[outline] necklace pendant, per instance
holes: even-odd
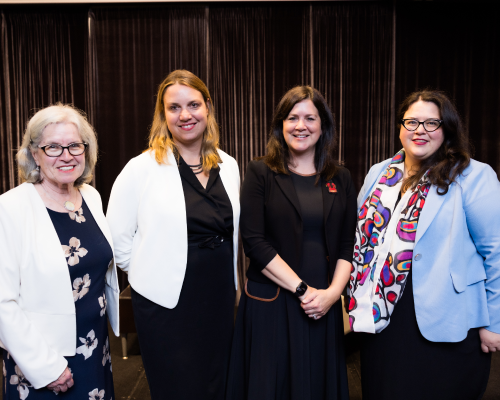
[[[66,201],[64,204],[65,209],[72,212],[73,211],[75,210],[75,205],[70,201]]]

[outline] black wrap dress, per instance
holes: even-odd
[[[233,327],[235,294],[233,263],[233,216],[231,203],[219,175],[219,168],[211,170],[207,186],[203,187],[189,166],[180,157],[179,170],[185,195],[188,237],[188,252],[186,272],[178,304],[174,309],[165,308],[147,299],[132,289],[132,299],[141,350],[152,399],[201,400],[224,400],[224,395]]]

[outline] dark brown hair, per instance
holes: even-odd
[[[276,173],[289,174],[288,165],[290,161],[290,157],[289,150],[284,138],[283,131],[283,122],[288,116],[295,104],[307,99],[311,100],[318,111],[321,122],[321,134],[315,146],[315,153],[314,162],[316,170],[324,180],[330,180],[335,174],[337,170],[337,166],[334,157],[334,153],[336,141],[336,135],[334,119],[330,109],[327,103],[319,91],[308,86],[296,86],[288,91],[282,98],[276,108],[271,125],[268,143],[267,144],[267,155],[262,158],[268,167]]]
[[[174,84],[178,84],[190,87],[200,92],[204,98],[208,111],[207,126],[203,135],[203,139],[201,148],[202,166],[205,172],[217,167],[219,162],[222,162],[217,151],[219,143],[219,128],[216,121],[214,106],[209,93],[208,89],[202,80],[188,70],[175,70],[169,74],[159,86],[157,96],[154,116],[149,138],[149,149],[155,150],[155,158],[158,164],[165,163],[168,149],[174,151],[175,145],[167,126],[165,114],[164,96],[167,89]]]
[[[400,106],[398,114],[398,128],[401,129],[401,122],[407,110],[415,103],[421,100],[427,102],[433,102],[439,109],[440,117],[443,122],[442,126],[444,137],[444,141],[438,150],[420,164],[419,169],[403,182],[403,190],[416,187],[417,184],[426,171],[430,169],[428,177],[431,183],[436,186],[440,195],[446,194],[451,183],[455,182],[457,177],[463,172],[470,162],[470,148],[465,130],[458,112],[453,104],[444,92],[429,89],[425,89],[411,94],[404,100]]]

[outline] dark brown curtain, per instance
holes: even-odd
[[[170,71],[181,68],[189,70],[206,80],[206,24],[204,7],[176,6],[142,8],[126,7],[93,8],[89,14],[93,37],[91,40],[95,43],[96,71],[96,128],[99,135],[100,158],[96,173],[96,186],[100,193],[106,208],[114,180],[127,162],[147,148],[147,140],[153,116],[157,87]]]
[[[350,171],[358,189],[361,187],[365,174],[372,165],[394,154],[394,73],[394,11],[391,3],[344,2],[325,5],[321,4],[312,6],[311,22],[313,27],[312,36],[314,86],[325,95],[335,116],[338,135],[338,157]]]
[[[209,81],[210,89],[214,95],[218,119],[221,129],[221,147],[238,161],[243,177],[248,163],[257,156],[264,155],[269,126],[274,108],[283,94],[294,85],[310,83],[308,48],[309,42],[309,7],[303,5],[279,6],[274,5],[258,7],[228,7],[219,6],[210,8],[209,23],[210,38],[209,47]]]
[[[58,11],[33,7],[8,8],[1,11],[1,29],[0,50],[2,55],[0,86],[0,194],[18,185],[15,155],[19,147],[27,122],[36,110],[57,102],[72,103],[85,110],[84,85],[85,53],[87,26],[86,13],[79,8],[74,8]]]
[[[468,129],[470,141],[474,149],[474,158],[492,166],[500,177],[500,141],[498,131],[500,124],[500,23],[500,9],[491,3],[471,2],[438,3],[426,2],[420,3],[407,2],[397,4],[397,101],[401,102],[405,96],[415,90],[427,87],[443,90],[454,98],[458,109]]]

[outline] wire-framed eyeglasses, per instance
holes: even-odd
[[[72,143],[67,146],[63,146],[56,144],[51,144],[43,146],[37,146],[44,151],[47,156],[52,157],[57,157],[63,154],[64,150],[67,149],[70,155],[77,156],[83,154],[86,150],[88,146],[88,143]]]
[[[416,119],[403,119],[399,122],[401,122],[405,128],[409,131],[416,131],[421,124],[423,125],[424,129],[428,132],[432,132],[436,130],[441,126],[443,121],[438,119],[428,119],[424,121],[419,121]]]

